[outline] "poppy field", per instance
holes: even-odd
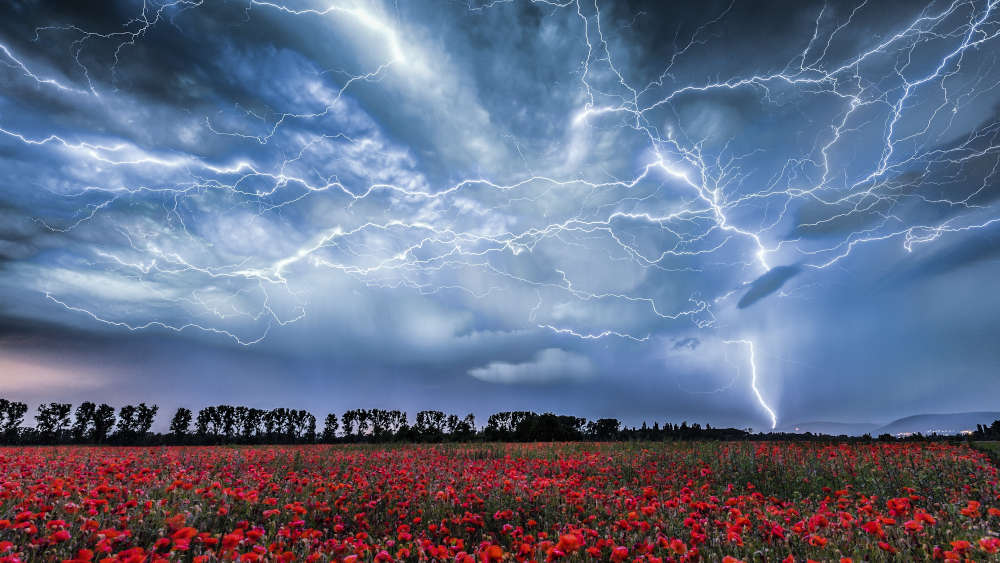
[[[965,446],[936,443],[866,443],[844,444],[741,442],[667,443],[529,444],[459,444],[439,446],[329,446],[111,448],[107,447],[0,448],[0,562],[39,561],[201,561],[326,561],[339,562],[442,561],[462,563],[498,563],[502,561],[599,561],[656,563],[698,561],[988,561],[1000,558],[1000,489],[998,471],[984,455]]]

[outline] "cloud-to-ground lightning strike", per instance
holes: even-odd
[[[1000,118],[984,113],[1000,79],[977,71],[1000,63],[1000,0],[932,2],[884,36],[846,42],[872,3],[820,6],[799,50],[780,67],[706,78],[685,77],[681,67],[694,50],[713,48],[712,28],[732,17],[735,1],[658,58],[656,71],[647,75],[619,66],[629,43],[597,0],[529,2],[576,33],[568,44],[575,94],[553,106],[550,144],[523,142],[505,130],[495,135],[499,147],[511,141],[528,174],[474,172],[457,165],[444,182],[423,172],[416,157],[377,129],[377,119],[353,117],[372,90],[409,93],[419,101],[450,87],[441,70],[448,60],[441,48],[377,5],[330,2],[312,4],[251,0],[242,9],[244,20],[267,18],[286,25],[315,24],[343,47],[361,41],[364,61],[353,71],[305,66],[300,83],[275,83],[266,109],[225,100],[211,113],[198,105],[173,134],[180,140],[158,144],[138,128],[143,116],[115,113],[131,86],[121,73],[148,34],[176,29],[186,41],[185,26],[210,7],[189,0],[148,4],[120,30],[96,30],[60,21],[34,29],[34,43],[68,47],[73,65],[59,67],[0,38],[0,62],[19,89],[10,98],[38,95],[121,119],[107,127],[87,126],[72,132],[50,120],[47,131],[33,130],[10,109],[0,109],[0,148],[20,154],[42,154],[67,170],[65,179],[38,176],[39,194],[52,202],[50,214],[32,218],[52,235],[87,237],[87,228],[114,233],[116,245],[61,258],[61,268],[41,280],[40,292],[51,304],[100,323],[133,331],[152,328],[220,334],[243,346],[259,343],[278,328],[306,317],[316,276],[346,276],[374,290],[403,289],[426,295],[454,292],[483,301],[503,292],[524,312],[523,328],[586,341],[617,339],[645,347],[678,327],[748,349],[753,395],[775,428],[778,415],[759,392],[753,341],[734,339],[734,296],[779,265],[793,265],[818,286],[826,270],[879,243],[900,242],[907,252],[947,236],[987,229],[1000,222],[993,192],[1000,168]],[[751,96],[761,111],[800,125],[793,140],[764,138],[755,149],[731,132],[718,133],[682,118],[689,109],[726,95]],[[101,285],[112,283],[154,302],[129,319]],[[505,9],[512,3],[501,0],[469,6],[470,15]],[[247,232],[244,239],[225,236],[229,212]],[[309,217],[309,227],[284,235],[290,215]],[[628,283],[593,274],[603,269],[627,271]],[[233,147],[209,157],[199,144]],[[630,155],[626,165],[612,147],[621,145]],[[860,143],[872,154],[855,154]]]
[[[756,399],[759,404],[768,414],[770,421],[770,428],[775,429],[777,425],[777,417],[775,412],[767,403],[764,399],[757,385],[757,372],[754,343],[749,340],[725,340],[724,344],[741,344],[746,346],[748,350],[748,360],[751,372],[750,385]]]

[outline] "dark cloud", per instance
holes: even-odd
[[[796,265],[774,267],[751,283],[750,287],[738,302],[737,307],[743,309],[748,307],[779,290],[787,281],[796,275],[801,271],[801,266]]]
[[[678,350],[685,348],[691,350],[695,350],[699,346],[700,342],[697,338],[691,337],[680,339],[673,344],[673,349]]]

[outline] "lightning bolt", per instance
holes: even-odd
[[[761,408],[766,411],[770,419],[772,431],[777,426],[777,417],[775,412],[766,402],[757,386],[758,376],[755,355],[755,347],[753,341],[747,340],[725,340],[724,344],[738,344],[745,345],[748,350],[748,360],[751,370],[751,377],[750,386],[757,401]]]

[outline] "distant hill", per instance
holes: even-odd
[[[939,414],[924,414],[905,417],[889,423],[872,432],[873,435],[886,433],[894,435],[908,433],[916,433],[929,434],[935,432],[939,434],[956,434],[966,431],[975,430],[978,423],[988,425],[996,420],[1000,420],[1000,412],[971,412],[967,413]]]
[[[977,424],[989,425],[996,420],[1000,420],[1000,412],[978,412],[939,414],[919,414],[898,419],[883,425],[863,422],[806,422],[786,425],[776,429],[777,432],[800,433],[810,432],[816,434],[860,436],[866,433],[876,436],[887,433],[894,435],[914,433],[930,434],[935,432],[939,434],[955,434],[976,429]]]
[[[837,422],[817,421],[815,422],[805,422],[781,427],[775,430],[779,432],[798,433],[804,433],[809,432],[815,434],[859,436],[865,433],[870,433],[877,429],[880,425],[873,423],[851,423]]]

